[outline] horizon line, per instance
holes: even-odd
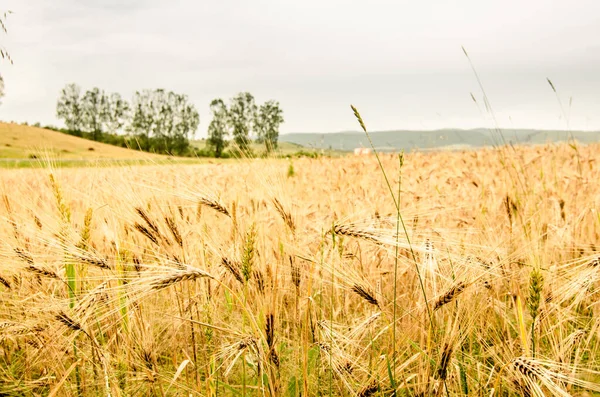
[[[447,131],[451,130],[458,131],[466,131],[464,132],[481,130],[490,131],[525,131],[548,132],[600,132],[600,129],[559,129],[537,128],[493,128],[485,127],[465,128],[445,127],[447,128],[427,129],[385,129],[368,131],[369,134],[387,132],[428,132]],[[319,132],[297,132],[281,133],[280,136],[284,135],[301,134],[331,134],[350,133],[363,134],[366,132],[359,130],[339,130],[341,131]]]

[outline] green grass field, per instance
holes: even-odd
[[[279,142],[278,147],[275,151],[279,155],[284,155],[282,156],[298,154],[298,152],[302,152],[311,153],[315,151],[315,149],[308,147],[304,146],[300,144],[288,142]],[[265,145],[258,143],[252,143],[250,146],[252,150],[255,154],[260,156],[266,152]],[[206,141],[207,140],[203,139],[191,141],[192,146],[203,150],[206,146]],[[226,151],[230,151],[233,148],[230,144],[226,149]],[[326,152],[321,154],[326,154],[330,155],[334,151],[324,151]],[[322,151],[317,150],[318,154]]]
[[[209,158],[177,157],[154,154],[115,146],[89,140],[42,128],[12,123],[0,123],[0,168],[43,168],[50,165],[54,167],[97,167],[150,164],[155,165],[189,164],[208,163],[228,160]],[[315,151],[298,144],[285,142],[280,145],[275,155],[283,156],[294,155],[302,152],[311,153]],[[266,151],[263,144],[252,144],[251,148],[256,155],[261,156]],[[191,146],[201,149],[205,148],[205,140],[193,140]],[[319,154],[334,155],[342,155],[342,152],[329,152]]]

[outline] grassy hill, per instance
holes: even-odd
[[[66,160],[130,159],[140,159],[163,158],[163,156],[123,148],[93,141],[41,128],[11,123],[0,123],[0,159],[19,159],[46,158]]]
[[[374,145],[378,150],[387,151],[421,149],[434,149],[448,147],[461,147],[465,148],[486,146],[503,143],[502,139],[493,130],[483,129],[462,130],[458,129],[444,129],[429,131],[400,130],[388,131],[376,131],[370,133]],[[281,135],[279,141],[296,143],[307,147],[349,151],[361,146],[370,147],[369,141],[363,132],[351,131],[325,134],[317,133],[297,133]],[[521,144],[542,144],[550,142],[565,141],[570,134],[566,131],[553,130],[511,129],[506,129],[501,132],[506,143]],[[572,131],[573,135],[577,141],[584,143],[600,142],[600,131]]]
[[[148,162],[155,164],[161,164],[211,162],[211,158],[174,157],[133,150],[81,138],[55,131],[32,126],[0,122],[0,168],[41,167],[50,159],[55,166],[115,165]],[[280,145],[278,152],[285,155],[299,152],[307,149],[300,144],[285,142]],[[264,144],[252,144],[252,148],[256,154],[264,153]],[[205,140],[197,140],[190,143],[199,149],[205,147]]]

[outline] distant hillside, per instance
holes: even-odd
[[[26,159],[39,156],[69,160],[74,159],[84,159],[88,160],[101,159],[141,159],[162,158],[163,156],[137,151],[101,143],[41,128],[10,123],[0,123],[0,159]]]
[[[428,131],[400,130],[388,131],[376,131],[370,133],[374,146],[381,151],[388,151],[420,149],[420,150],[444,148],[480,147],[503,143],[502,139],[495,131],[481,128],[468,130],[454,129],[447,129]],[[361,146],[370,147],[369,142],[364,132],[352,131],[348,132],[326,133],[297,133],[280,135],[280,142],[291,142],[314,148],[318,148],[349,151]],[[566,131],[558,131],[523,129],[503,129],[502,134],[506,143],[519,144],[542,144],[550,142],[565,141],[571,135]],[[600,142],[600,131],[573,131],[572,133],[576,140],[582,143]]]

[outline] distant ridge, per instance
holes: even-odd
[[[496,145],[505,143],[516,144],[539,144],[566,141],[573,135],[576,140],[581,143],[587,143],[600,142],[600,131],[581,131],[518,129],[502,129],[502,138],[493,130],[484,128],[470,129],[444,129],[423,131],[413,130],[401,130],[379,131],[370,132],[371,138],[375,147],[381,151],[414,150],[420,150],[446,148],[473,148]],[[345,131],[332,133],[293,133],[280,135],[280,141],[294,143],[318,149],[328,149],[350,151],[357,147],[371,147],[368,140],[363,131]]]

